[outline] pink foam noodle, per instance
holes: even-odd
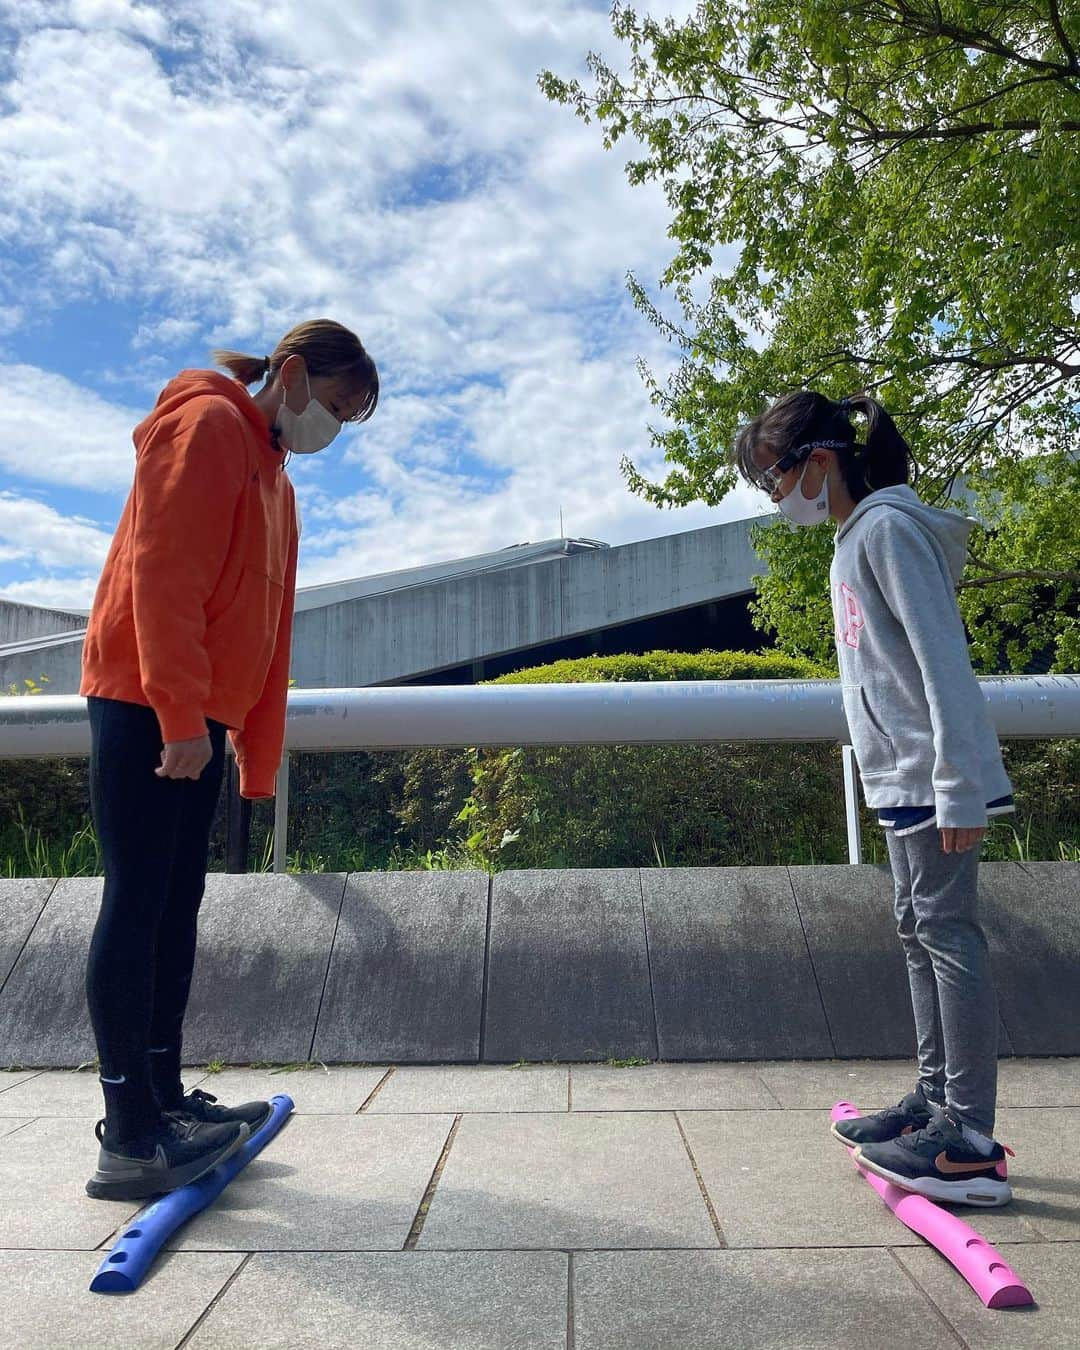
[[[909,1228],[935,1247],[957,1270],[975,1291],[988,1308],[997,1309],[1033,1305],[1033,1294],[995,1248],[966,1223],[924,1196],[902,1190],[859,1166],[860,1175],[876,1190],[890,1210]],[[849,1102],[839,1102],[831,1110],[832,1121],[854,1118],[862,1114]]]

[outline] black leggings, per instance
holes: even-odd
[[[223,773],[226,728],[218,722],[208,723],[213,756],[198,780],[158,778],[153,770],[160,765],[163,742],[157,717],[150,707],[92,696],[87,700],[91,730],[90,791],[93,817],[102,852],[105,877],[102,903],[90,946],[87,974],[87,997],[103,1078],[127,1080],[133,1116],[144,1117],[152,1110],[151,1048],[164,1052],[178,1075],[182,1030],[195,959],[197,918],[205,887],[210,834]]]

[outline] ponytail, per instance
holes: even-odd
[[[781,396],[769,408],[739,430],[732,458],[741,475],[753,486],[760,486],[759,452],[774,462],[791,451],[819,446],[835,451],[843,482],[856,503],[880,488],[906,484],[918,475],[910,448],[883,406],[867,394],[858,394],[836,401],[815,391],[797,390]],[[860,444],[851,417],[859,414],[867,420],[864,436]]]
[[[228,370],[232,376],[245,386],[249,386],[269,376],[271,369],[271,359],[268,355],[261,358],[254,357],[229,349],[215,349],[211,354],[214,363]]]
[[[856,394],[841,400],[837,410],[848,419],[852,413],[860,414],[867,420],[863,444],[854,444],[847,453],[841,452],[838,457],[840,470],[846,487],[854,500],[858,502],[875,490],[891,486],[905,485],[918,477],[918,468],[910,448],[892,418],[882,405],[868,394]]]

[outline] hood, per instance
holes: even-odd
[[[137,452],[141,449],[149,434],[160,418],[175,413],[187,402],[195,398],[213,395],[226,397],[239,409],[251,425],[256,437],[270,449],[270,432],[265,420],[247,390],[239,381],[213,370],[186,370],[181,372],[163,388],[153,410],[134,430],[133,438]]]
[[[968,540],[976,522],[953,511],[941,509],[924,504],[910,486],[901,485],[876,490],[862,500],[836,533],[837,546],[856,521],[879,507],[888,506],[901,511],[916,521],[942,550],[954,582],[959,580],[965,567]]]

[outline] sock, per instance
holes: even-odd
[[[994,1147],[994,1139],[975,1130],[967,1124],[961,1124],[961,1131],[965,1141],[982,1156],[989,1156]]]
[[[154,1094],[162,1109],[175,1109],[182,1105],[184,1093],[180,1070],[181,1051],[179,1046],[167,1046],[159,1048],[151,1047],[149,1054],[150,1071]]]
[[[160,1110],[148,1080],[130,1079],[123,1075],[102,1073],[100,1080],[105,1101],[105,1145],[111,1151],[116,1151],[116,1146],[142,1139],[156,1130],[160,1122]]]

